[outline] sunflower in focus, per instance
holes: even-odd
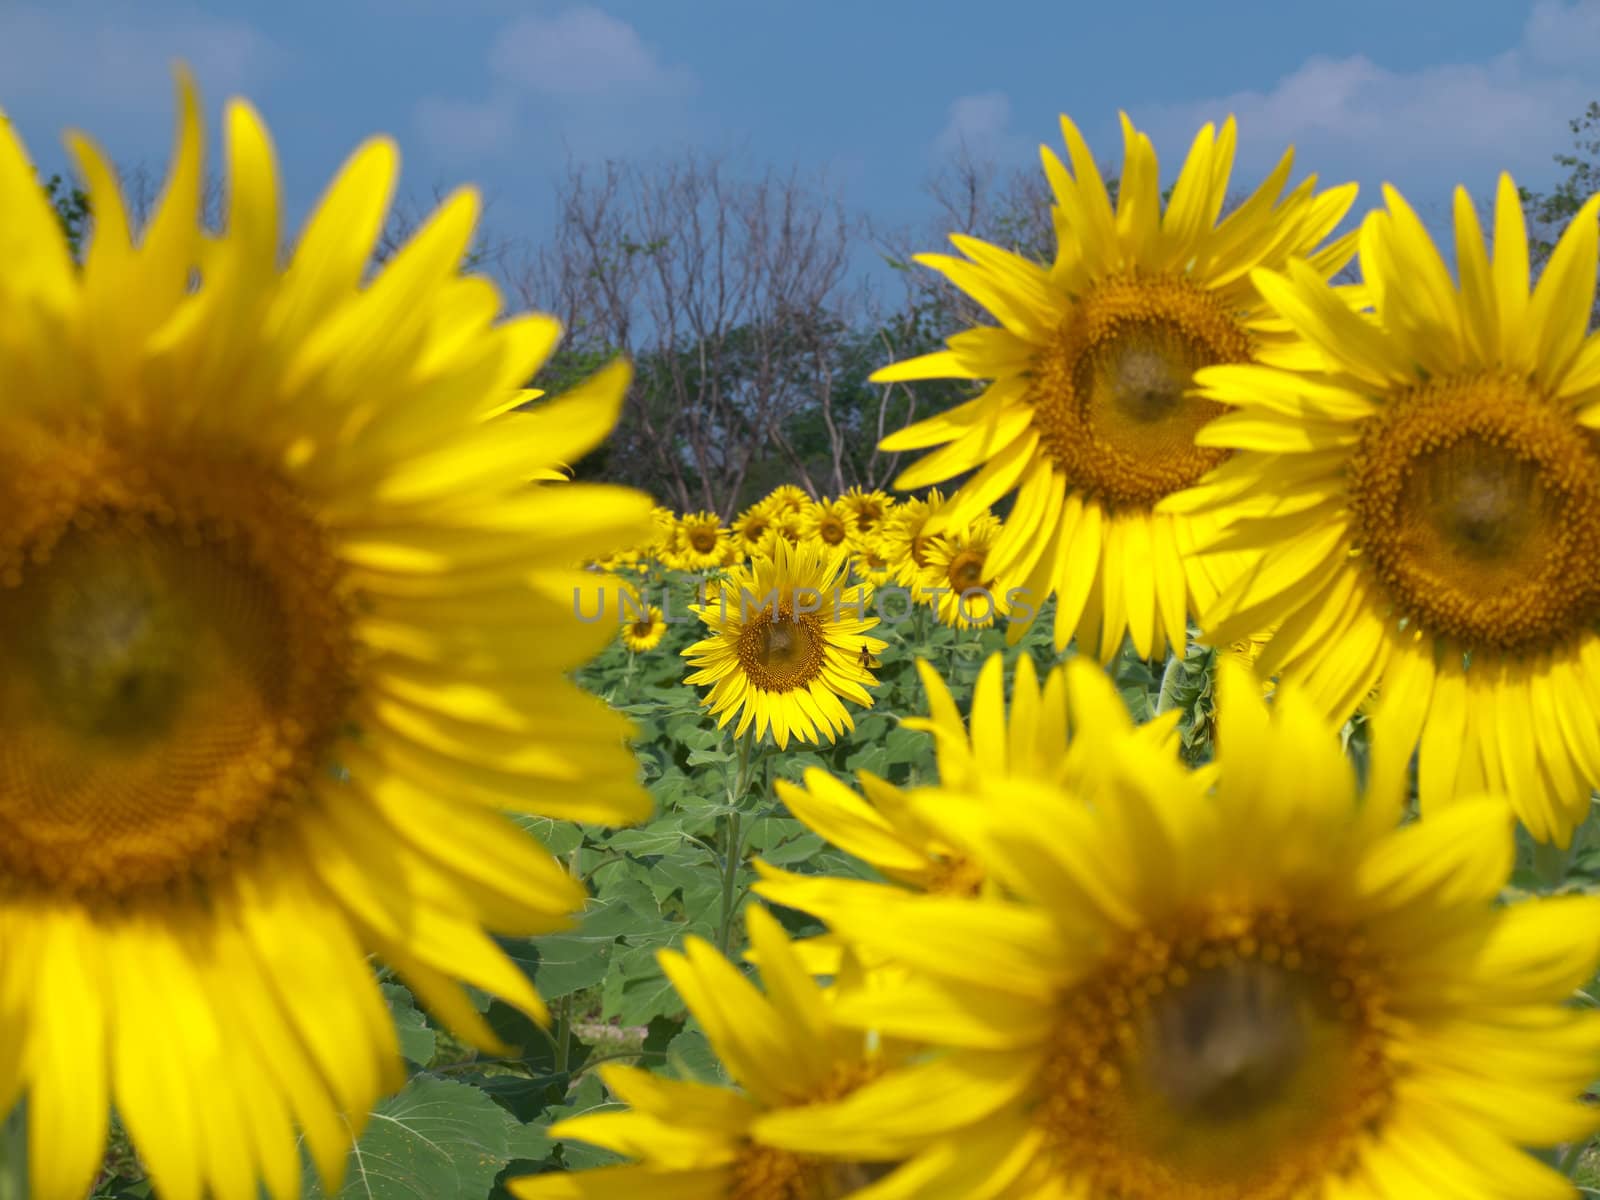
[[[922,1113],[928,1145],[883,1200],[916,1195],[1281,1200],[1306,1196],[1391,1200],[1444,1195],[1506,1200],[1570,1197],[1572,1184],[1522,1148],[1586,1139],[1600,1115],[1578,1099],[1600,1067],[1600,1015],[1568,1003],[1600,958],[1600,898],[1575,895],[1500,904],[1515,849],[1500,801],[1473,799],[1401,828],[1399,791],[1360,794],[1336,730],[1304,695],[1285,687],[1269,710],[1250,675],[1228,661],[1219,667],[1223,719],[1216,787],[1149,753],[1133,735],[1101,739],[1102,778],[1087,791],[1017,786],[1002,808],[924,794],[918,812],[954,843],[976,846],[1010,898],[903,897],[891,903],[839,902],[822,915],[849,944],[890,957],[906,972],[840,998],[838,1019],[888,1037],[923,1038],[944,1049],[945,1091]],[[798,1152],[822,1145],[843,1156],[875,1144],[875,1111],[849,1097],[819,1120],[772,1114],[761,1123],[763,1139]]]
[[[918,576],[916,599],[934,609],[941,623],[958,629],[983,628],[992,625],[1005,597],[998,595],[994,565],[995,547],[1002,533],[1001,522],[990,513],[984,511],[963,527],[946,526],[941,535],[924,543],[925,564]]]
[[[945,350],[880,369],[873,382],[950,378],[992,381],[979,397],[886,438],[879,448],[895,452],[941,447],[901,474],[894,486],[911,490],[978,468],[952,496],[929,532],[962,527],[1013,490],[1017,497],[992,561],[1002,591],[1023,588],[1034,611],[1055,594],[1055,645],[1061,651],[1075,635],[1084,651],[1110,660],[1129,634],[1140,657],[1149,659],[1186,644],[1188,615],[1207,606],[1242,560],[1192,557],[1189,550],[1213,529],[1212,519],[1155,512],[1159,500],[1195,482],[1225,457],[1225,451],[1194,445],[1193,433],[1222,408],[1187,395],[1194,370],[1215,364],[1269,361],[1291,342],[1251,281],[1250,269],[1304,256],[1320,279],[1333,275],[1352,254],[1350,238],[1317,250],[1355,200],[1354,184],[1316,195],[1314,176],[1283,196],[1293,157],[1289,150],[1262,186],[1219,224],[1235,153],[1235,123],[1200,130],[1163,213],[1155,149],[1124,115],[1125,158],[1115,211],[1087,145],[1069,119],[1061,119],[1073,173],[1047,148],[1041,152],[1056,202],[1057,256],[1047,268],[970,237],[951,238],[966,257],[918,256],[993,313],[1000,325],[970,329],[949,339]],[[1021,612],[1009,631],[1018,640],[1032,618]]]
[[[692,514],[686,514],[679,523],[679,544],[678,564],[682,570],[693,571],[711,570],[723,565],[727,561],[731,547],[729,531],[722,526],[721,518],[710,512],[702,511]]]
[[[865,490],[859,487],[853,487],[838,498],[838,503],[848,512],[852,525],[852,532],[860,534],[870,533],[878,529],[894,506],[892,498],[879,489]]]
[[[545,1174],[511,1181],[507,1189],[519,1200],[582,1200],[744,1198],[751,1200],[838,1200],[893,1172],[892,1145],[877,1144],[865,1159],[820,1153],[796,1154],[763,1142],[759,1123],[766,1113],[789,1113],[802,1123],[879,1077],[899,1056],[895,1047],[832,1021],[834,992],[814,984],[775,917],[757,906],[748,915],[749,938],[762,965],[764,993],[705,941],[689,936],[683,953],[661,952],[658,961],[692,1014],[703,1024],[708,1041],[738,1088],[668,1080],[638,1068],[610,1065],[598,1068],[609,1091],[628,1106],[627,1110],[580,1115],[552,1125],[551,1136],[589,1142],[637,1160],[631,1163],[583,1171]],[[882,1118],[892,1117],[894,1109],[880,1102],[876,1107]],[[894,1121],[885,1119],[886,1134],[892,1136]]]
[[[856,520],[852,511],[841,498],[816,502],[807,507],[802,514],[801,536],[817,541],[827,549],[844,545],[856,527]]]
[[[825,552],[809,541],[794,547],[777,538],[772,557],[734,568],[708,592],[706,604],[689,607],[712,630],[711,635],[681,652],[697,670],[685,677],[689,685],[710,684],[704,703],[722,727],[738,714],[737,737],[751,728],[758,739],[770,728],[778,746],[785,749],[791,736],[807,742],[831,741],[854,725],[843,698],[867,708],[874,703],[868,689],[877,679],[861,663],[862,653],[877,654],[887,643],[865,634],[880,622],[871,612],[871,590],[865,585],[844,586],[847,555],[841,550]]]
[[[501,810],[599,822],[636,821],[648,812],[622,718],[563,678],[602,648],[611,631],[572,619],[572,594],[591,576],[576,566],[645,537],[649,499],[619,488],[527,480],[600,444],[616,421],[629,373],[616,365],[568,395],[516,413],[520,389],[554,347],[560,328],[545,315],[499,320],[500,298],[488,280],[460,275],[479,207],[473,191],[457,192],[370,281],[363,281],[398,169],[393,143],[378,138],[355,152],[311,217],[286,272],[279,269],[281,207],[273,150],[260,118],[241,101],[226,109],[226,230],[210,237],[200,223],[203,139],[196,95],[183,76],[177,147],[163,198],[136,242],[110,161],[85,137],[71,139],[94,208],[93,236],[77,268],[21,143],[0,119],[0,512],[0,882],[1,1112],[25,1097],[33,1195],[83,1197],[97,1176],[113,1105],[162,1196],[299,1197],[301,1138],[331,1193],[372,1102],[404,1080],[392,1021],[367,958],[375,952],[461,1037],[490,1049],[500,1045],[460,984],[493,992],[543,1020],[540,998],[488,933],[525,936],[563,928],[585,891]]]
[[[662,610],[658,606],[650,605],[645,607],[643,615],[623,622],[620,627],[620,639],[630,652],[641,653],[655,649],[662,641],[667,629]]]
[[[1535,839],[1565,845],[1590,810],[1590,790],[1600,779],[1600,348],[1600,335],[1585,334],[1596,282],[1598,197],[1591,199],[1566,230],[1530,297],[1526,232],[1516,186],[1503,175],[1498,188],[1492,262],[1471,199],[1458,188],[1454,210],[1459,286],[1409,205],[1393,190],[1361,227],[1361,269],[1375,312],[1358,316],[1303,265],[1259,276],[1258,284],[1306,341],[1316,363],[1295,372],[1261,367],[1208,370],[1196,379],[1208,401],[1234,409],[1200,433],[1201,442],[1237,452],[1225,470],[1170,503],[1230,523],[1225,544],[1263,553],[1259,563],[1210,605],[1203,624],[1220,645],[1278,625],[1260,658],[1262,671],[1298,681],[1330,717],[1346,718],[1376,685],[1380,697],[1369,713],[1375,761],[1403,771],[1416,750],[1423,810],[1441,807],[1465,789],[1504,792]]]
[[[928,524],[933,515],[943,507],[944,499],[939,489],[933,487],[925,498],[908,498],[894,508],[884,521],[880,536],[883,552],[895,574],[896,582],[902,587],[915,590],[920,575],[928,565],[927,552],[934,537],[928,530]]]

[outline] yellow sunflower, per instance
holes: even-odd
[[[814,542],[791,545],[778,538],[773,557],[731,569],[724,580],[709,591],[705,605],[690,607],[713,633],[681,652],[697,670],[685,677],[690,685],[711,684],[704,703],[722,727],[738,714],[737,737],[753,726],[758,739],[770,728],[778,746],[785,749],[791,735],[807,742],[830,741],[855,725],[841,697],[868,708],[874,701],[866,689],[877,681],[861,660],[884,649],[884,641],[864,634],[880,622],[872,612],[870,587],[843,584],[847,555],[841,550],[824,553]]]
[[[1204,615],[1205,630],[1219,645],[1279,625],[1260,658],[1262,671],[1300,681],[1330,717],[1347,717],[1375,685],[1381,694],[1370,715],[1374,748],[1385,770],[1403,770],[1419,746],[1419,782],[1425,811],[1465,789],[1504,791],[1535,838],[1564,845],[1590,810],[1590,789],[1600,778],[1600,434],[1600,335],[1585,335],[1595,286],[1599,197],[1592,198],[1567,229],[1530,299],[1526,234],[1515,184],[1501,177],[1491,263],[1471,200],[1462,189],[1454,199],[1459,286],[1410,207],[1393,190],[1361,228],[1361,269],[1376,312],[1358,316],[1304,266],[1258,275],[1258,284],[1309,344],[1317,365],[1293,372],[1262,367],[1208,370],[1196,379],[1209,402],[1236,408],[1201,432],[1200,442],[1239,452],[1225,470],[1170,503],[1233,524],[1222,544],[1265,553]]]
[[[866,533],[876,531],[893,507],[893,499],[881,490],[864,490],[859,487],[854,487],[838,498],[838,502],[847,512],[852,520],[853,532]]]
[[[1193,434],[1220,406],[1187,396],[1192,372],[1206,365],[1267,360],[1284,336],[1251,281],[1250,269],[1308,255],[1315,273],[1328,278],[1350,257],[1350,239],[1316,251],[1356,196],[1354,184],[1316,195],[1313,177],[1279,200],[1291,169],[1292,150],[1254,194],[1219,224],[1235,149],[1235,122],[1200,130],[1163,214],[1154,147],[1124,116],[1125,159],[1115,212],[1089,149],[1071,121],[1061,121],[1075,177],[1045,148],[1043,163],[1056,199],[1057,256],[1048,268],[966,236],[951,239],[967,257],[918,256],[995,314],[1000,326],[974,328],[949,338],[948,349],[887,367],[871,377],[878,382],[947,378],[993,380],[978,398],[888,437],[880,448],[895,452],[942,446],[899,476],[896,488],[918,488],[979,467],[952,497],[929,532],[965,525],[1012,490],[1018,494],[992,563],[1002,591],[1023,587],[1034,612],[1054,593],[1056,649],[1076,635],[1083,650],[1109,661],[1128,634],[1144,659],[1186,644],[1187,615],[1207,606],[1238,562],[1198,559],[1187,552],[1213,528],[1210,519],[1152,512],[1158,500],[1200,479],[1224,452],[1194,445]],[[1010,633],[1020,639],[1029,615],[1021,612]]]
[[[841,498],[816,502],[803,511],[801,527],[802,536],[816,541],[829,549],[845,545],[851,533],[856,527],[856,520],[853,512]]]
[[[946,526],[940,536],[924,543],[925,564],[918,577],[916,599],[934,609],[941,623],[960,629],[988,627],[994,623],[998,611],[1007,608],[1006,597],[998,592],[995,568],[995,547],[1002,534],[1001,522],[990,513],[984,511],[962,527]]]
[[[730,549],[730,534],[716,514],[706,511],[686,515],[679,522],[678,563],[680,569],[691,571],[710,570],[725,565]]]
[[[551,1127],[552,1136],[586,1141],[638,1160],[625,1165],[523,1178],[507,1185],[517,1200],[706,1200],[717,1197],[757,1200],[836,1200],[890,1174],[896,1164],[819,1153],[799,1155],[763,1143],[756,1125],[765,1113],[793,1113],[802,1123],[881,1074],[898,1055],[881,1040],[837,1025],[831,1016],[835,994],[814,984],[774,916],[754,906],[748,912],[749,937],[762,966],[765,994],[705,941],[690,936],[683,953],[661,952],[659,961],[739,1089],[669,1080],[635,1067],[600,1066],[602,1081],[628,1109],[569,1118]]]
[[[652,509],[650,516],[651,523],[650,536],[644,548],[645,554],[665,566],[673,567],[681,550],[681,531],[677,517],[671,508],[657,506]]]
[[[762,502],[775,514],[804,512],[813,502],[810,496],[804,489],[792,484],[782,484],[772,490]]]
[[[624,622],[620,629],[620,638],[628,650],[635,653],[642,653],[655,649],[663,639],[667,628],[662,611],[658,606],[650,605],[645,608],[644,615]]]
[[[497,993],[542,1019],[539,997],[485,931],[523,936],[563,927],[585,890],[501,811],[520,808],[589,821],[634,821],[648,812],[621,718],[562,677],[601,648],[611,631],[572,619],[579,563],[644,536],[648,499],[615,487],[527,484],[535,470],[581,457],[611,430],[629,377],[623,366],[529,412],[508,412],[560,332],[544,315],[498,321],[500,298],[487,279],[459,275],[479,206],[471,190],[451,196],[405,248],[364,281],[398,166],[393,144],[379,138],[357,150],[311,217],[285,273],[279,269],[281,209],[273,150],[259,117],[241,101],[226,110],[226,230],[210,238],[200,224],[203,137],[195,94],[184,77],[176,152],[165,194],[136,246],[110,161],[86,138],[71,139],[94,208],[93,236],[77,269],[20,141],[0,125],[0,729],[0,1113],[25,1095],[33,1195],[76,1199],[92,1186],[114,1105],[163,1197],[300,1196],[300,1136],[331,1192],[371,1103],[404,1078],[394,1029],[366,956],[375,951],[458,1033],[486,1047],[498,1044],[457,980]]]
[[[934,536],[927,531],[929,519],[945,504],[940,490],[933,487],[925,498],[908,498],[892,510],[884,522],[881,533],[881,543],[885,556],[895,573],[895,580],[902,587],[915,590],[920,575],[927,566],[927,549]]]
[[[847,538],[846,543],[850,553],[851,567],[856,576],[876,588],[892,586],[895,581],[895,574],[884,551],[880,535],[875,532],[854,532]]]
[[[746,509],[734,522],[731,531],[732,537],[743,558],[751,558],[763,555],[770,555],[770,543],[776,535],[771,507],[765,500]]]
[[[1216,792],[1128,736],[1103,740],[1104,777],[1090,794],[1018,785],[1004,808],[927,797],[919,813],[954,843],[973,845],[1013,899],[902,896],[891,903],[839,903],[821,914],[850,944],[893,957],[908,974],[841,997],[837,1017],[865,1029],[943,1046],[944,1092],[921,1113],[930,1146],[872,1200],[917,1196],[1274,1200],[1308,1196],[1379,1200],[1458,1195],[1500,1200],[1570,1197],[1571,1183],[1520,1149],[1585,1138],[1600,1118],[1577,1098],[1600,1069],[1600,1015],[1568,1004],[1600,959],[1600,896],[1497,903],[1515,854],[1502,803],[1472,800],[1400,829],[1398,792],[1360,795],[1333,726],[1288,687],[1269,711],[1248,673],[1226,661],[1221,668],[1223,736]],[[799,1152],[823,1146],[844,1157],[880,1142],[878,1098],[850,1096],[823,1115],[768,1114],[757,1127],[764,1141]]]

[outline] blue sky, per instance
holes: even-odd
[[[1222,6],[1153,0],[1124,4],[875,0],[748,3],[731,0],[337,0],[204,4],[0,0],[0,98],[45,170],[61,169],[60,130],[87,128],[121,161],[164,162],[171,134],[170,60],[183,57],[197,69],[213,129],[224,97],[244,93],[264,112],[278,145],[289,205],[297,221],[348,151],[375,130],[395,134],[405,152],[405,189],[420,197],[462,181],[480,182],[491,203],[488,220],[504,235],[536,239],[550,230],[552,182],[569,155],[582,159],[663,155],[687,144],[736,155],[740,163],[820,170],[848,206],[894,223],[928,216],[920,184],[959,139],[1001,164],[1034,165],[1039,141],[1057,142],[1056,114],[1072,113],[1105,161],[1118,156],[1117,108],[1153,134],[1165,168],[1174,167],[1200,123],[1236,112],[1242,125],[1237,181],[1253,184],[1290,141],[1326,182],[1359,179],[1367,203],[1388,179],[1425,211],[1442,212],[1457,181],[1484,196],[1502,167],[1536,187],[1554,181],[1553,155],[1571,144],[1565,122],[1600,94],[1600,0],[1346,0],[1335,6],[1240,0]]]

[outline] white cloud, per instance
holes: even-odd
[[[1161,146],[1186,145],[1199,125],[1234,113],[1240,122],[1240,164],[1260,169],[1274,162],[1286,144],[1296,145],[1298,162],[1315,168],[1326,183],[1349,177],[1435,183],[1446,176],[1482,185],[1502,168],[1532,180],[1549,175],[1552,154],[1565,148],[1566,123],[1593,98],[1592,62],[1600,55],[1600,0],[1540,0],[1533,7],[1518,44],[1483,63],[1440,64],[1407,71],[1390,70],[1361,54],[1345,58],[1313,57],[1265,91],[1248,91],[1132,114]]]
[[[171,110],[172,65],[180,61],[190,65],[206,95],[253,91],[272,68],[278,52],[263,34],[243,22],[180,10],[164,13],[128,9],[92,12],[71,6],[38,7],[0,3],[0,76],[8,102],[42,98],[65,109],[83,108],[140,116]]]
[[[946,124],[934,140],[933,151],[937,157],[945,159],[960,155],[982,160],[1005,159],[1011,157],[1021,140],[1011,130],[1011,104],[1007,95],[997,90],[960,96],[950,104]]]
[[[522,151],[532,129],[542,136],[554,133],[581,152],[615,152],[681,114],[681,103],[699,87],[695,74],[686,67],[665,62],[632,25],[588,4],[553,13],[524,15],[502,29],[489,47],[486,64],[491,93],[483,101],[431,97],[419,102],[416,116],[420,135],[439,154],[466,161],[506,155]]]
[[[537,15],[524,16],[499,33],[488,57],[491,70],[497,78],[535,94],[582,98],[674,95],[693,90],[695,76],[685,68],[665,65],[631,25],[591,6],[582,6],[548,17]]]

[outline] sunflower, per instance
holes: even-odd
[[[716,514],[706,511],[686,515],[679,522],[679,544],[678,564],[681,569],[688,571],[712,570],[726,564],[731,547],[730,534]]]
[[[902,896],[891,903],[840,903],[822,914],[851,944],[893,956],[909,974],[840,999],[838,1019],[897,1038],[923,1038],[944,1049],[945,1090],[923,1110],[929,1147],[878,1200],[915,1195],[1276,1200],[1305,1196],[1390,1200],[1449,1195],[1504,1200],[1571,1196],[1571,1183],[1518,1148],[1584,1138],[1600,1121],[1577,1097],[1600,1069],[1600,1015],[1565,1003],[1600,960],[1600,897],[1569,896],[1499,905],[1515,849],[1501,802],[1468,798],[1429,819],[1398,828],[1400,792],[1360,793],[1335,731],[1305,696],[1285,687],[1269,711],[1248,673],[1226,661],[1220,668],[1224,719],[1217,789],[1148,753],[1133,736],[1105,738],[1096,750],[1107,761],[1100,785],[1088,793],[1018,786],[1003,809],[927,796],[918,813],[956,843],[976,846],[1011,899]],[[769,1114],[758,1127],[763,1140],[799,1152],[818,1145],[845,1156],[877,1142],[878,1108],[848,1097],[822,1118]]]
[[[877,529],[893,507],[893,499],[877,488],[869,491],[854,487],[838,498],[838,502],[850,516],[854,533],[868,533]]]
[[[895,583],[895,575],[883,548],[881,537],[875,532],[854,532],[845,541],[850,553],[851,567],[856,576],[876,588],[887,587]]]
[[[1002,533],[1000,520],[984,511],[962,527],[946,526],[941,536],[924,544],[925,565],[918,577],[916,599],[934,609],[941,623],[961,629],[986,627],[993,624],[998,609],[1004,606],[1005,598],[997,593],[994,564],[995,546]]]
[[[885,520],[881,532],[881,546],[900,586],[910,589],[916,588],[920,574],[927,565],[927,549],[934,536],[927,531],[928,522],[945,502],[940,490],[933,487],[925,498],[908,498],[892,510]]]
[[[802,517],[802,536],[816,541],[827,548],[842,546],[857,527],[855,515],[841,498],[816,502],[804,510]]]
[[[980,670],[972,692],[970,732],[945,681],[925,659],[915,664],[929,699],[929,717],[904,717],[901,725],[933,736],[939,795],[955,803],[1006,804],[1016,783],[1085,789],[1101,762],[1097,747],[1106,740],[1133,737],[1145,740],[1148,752],[1175,760],[1176,711],[1136,727],[1108,677],[1099,671],[1068,672],[1063,664],[1052,669],[1041,686],[1032,658],[1024,654],[1016,663],[1008,721],[1002,653],[994,652]],[[807,768],[803,788],[783,779],[775,782],[777,794],[793,815],[826,840],[870,865],[893,884],[917,892],[977,895],[988,876],[981,861],[923,819],[911,793],[868,771],[857,772],[859,794],[828,771]],[[815,896],[876,885],[786,872],[757,861],[763,880],[754,890],[765,899],[802,910],[812,909]]]
[[[1204,628],[1219,645],[1279,625],[1260,658],[1262,671],[1300,681],[1330,717],[1347,717],[1375,685],[1381,696],[1370,715],[1374,751],[1389,770],[1403,770],[1419,746],[1419,788],[1425,810],[1478,787],[1506,793],[1533,837],[1565,846],[1590,809],[1590,789],[1600,778],[1600,371],[1600,335],[1584,335],[1595,287],[1599,198],[1592,198],[1566,230],[1530,299],[1526,234],[1515,184],[1503,175],[1497,197],[1492,264],[1471,199],[1458,189],[1454,214],[1461,285],[1456,284],[1417,217],[1396,192],[1361,227],[1361,270],[1376,311],[1359,316],[1303,266],[1258,276],[1258,284],[1308,342],[1319,364],[1295,372],[1261,367],[1207,371],[1196,379],[1209,402],[1236,408],[1200,433],[1201,442],[1239,452],[1224,471],[1169,503],[1231,523],[1224,545],[1265,552],[1259,563],[1208,608]]]
[[[214,238],[200,224],[203,136],[194,88],[182,77],[178,142],[165,194],[136,245],[110,161],[86,138],[71,139],[94,209],[93,235],[78,269],[21,144],[0,120],[0,512],[0,1009],[0,1112],[24,1094],[34,1195],[81,1198],[92,1187],[114,1105],[157,1189],[170,1197],[300,1195],[300,1136],[331,1192],[371,1103],[404,1079],[393,1025],[366,956],[377,952],[453,1030],[483,1047],[498,1044],[458,980],[498,994],[543,1020],[539,997],[485,931],[522,936],[561,928],[585,891],[501,810],[605,822],[638,820],[648,812],[622,718],[563,679],[611,634],[572,619],[578,564],[644,536],[648,498],[619,488],[525,482],[554,461],[576,461],[613,427],[629,376],[621,365],[531,412],[507,412],[559,336],[555,320],[535,315],[496,323],[500,299],[488,280],[458,274],[479,206],[470,190],[450,197],[407,246],[364,282],[397,169],[394,145],[379,138],[357,150],[311,217],[286,272],[279,271],[281,208],[273,150],[259,116],[241,101],[227,107],[227,228]]]
[[[864,634],[880,622],[868,613],[871,591],[866,585],[843,586],[847,555],[842,551],[825,552],[812,542],[793,547],[777,538],[773,557],[735,568],[709,592],[705,605],[689,607],[713,632],[682,652],[696,670],[685,678],[690,685],[711,684],[704,703],[723,727],[738,713],[737,737],[753,725],[758,739],[770,727],[780,749],[794,736],[806,742],[831,741],[854,724],[840,697],[870,708],[873,702],[867,688],[877,680],[861,662],[862,654],[875,655],[887,643]]]
[[[658,606],[650,605],[645,608],[643,616],[636,616],[634,620],[625,621],[620,628],[620,638],[630,652],[641,653],[655,649],[663,639],[667,628],[662,611]]]
[[[765,500],[747,508],[734,522],[731,530],[732,538],[742,558],[751,558],[763,555],[770,555],[770,543],[776,535],[771,507]]]
[[[644,548],[645,554],[665,566],[673,568],[682,549],[680,526],[676,515],[671,508],[657,506],[652,509],[650,516],[650,536]]]
[[[785,513],[802,513],[814,502],[804,489],[792,484],[782,484],[772,490],[762,502],[775,515]]]
[[[949,338],[948,349],[885,368],[871,378],[880,382],[943,378],[993,380],[979,397],[886,438],[880,449],[897,452],[942,445],[895,480],[897,489],[916,488],[979,468],[955,493],[930,532],[964,525],[1008,493],[1018,493],[992,562],[1002,591],[1023,588],[1033,611],[1055,593],[1055,643],[1060,651],[1076,633],[1080,646],[1109,662],[1128,634],[1141,657],[1158,657],[1186,643],[1188,614],[1208,605],[1239,559],[1194,559],[1187,551],[1212,528],[1211,520],[1152,512],[1159,499],[1200,479],[1224,452],[1193,444],[1193,433],[1220,407],[1186,395],[1195,368],[1268,358],[1284,338],[1251,281],[1250,268],[1306,255],[1319,277],[1331,276],[1350,256],[1350,238],[1316,251],[1356,196],[1354,184],[1315,195],[1313,176],[1279,201],[1291,169],[1291,150],[1257,191],[1219,224],[1234,155],[1235,122],[1200,130],[1163,214],[1157,192],[1159,173],[1153,145],[1123,116],[1125,159],[1115,213],[1085,140],[1066,117],[1061,123],[1075,176],[1047,148],[1041,152],[1056,202],[1057,256],[1048,268],[966,236],[951,239],[967,257],[918,256],[995,314],[1000,326],[974,328]],[[1015,641],[1032,619],[1022,611],[1009,631]]]
[[[665,1079],[638,1068],[607,1065],[598,1068],[606,1085],[629,1109],[570,1118],[551,1127],[552,1136],[586,1141],[636,1159],[634,1163],[579,1172],[539,1175],[509,1182],[508,1190],[520,1200],[619,1200],[624,1197],[700,1200],[710,1197],[786,1200],[835,1200],[893,1172],[894,1162],[853,1160],[825,1152],[797,1155],[762,1142],[757,1126],[764,1113],[791,1113],[803,1124],[808,1114],[822,1113],[894,1064],[900,1052],[879,1039],[836,1025],[831,1016],[835,994],[814,984],[774,916],[754,906],[747,917],[751,943],[762,964],[765,994],[701,938],[687,937],[684,953],[662,952],[658,959],[739,1089]]]

